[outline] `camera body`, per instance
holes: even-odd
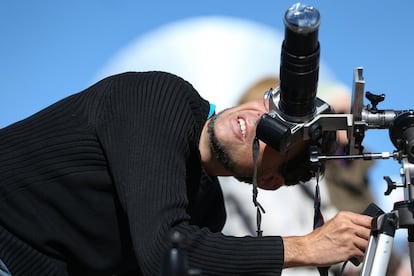
[[[327,103],[316,97],[314,104],[314,111],[311,118],[300,120],[298,122],[297,118],[291,118],[288,116],[283,116],[283,112],[279,109],[280,95],[281,90],[271,90],[269,99],[270,103],[270,111],[262,116],[259,121],[256,134],[258,138],[279,152],[287,152],[291,146],[300,141],[307,140],[317,141],[322,135],[323,131],[328,129],[327,125],[323,126],[321,125],[323,117],[328,118],[322,114],[328,114],[332,113],[331,107]]]

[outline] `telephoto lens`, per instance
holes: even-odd
[[[286,152],[295,142],[312,137],[316,140],[319,136],[311,136],[316,132],[304,134],[304,125],[314,120],[317,115],[329,109],[329,105],[324,106],[324,103],[316,97],[318,82],[320,48],[318,38],[318,31],[320,23],[320,15],[318,10],[311,6],[300,4],[299,3],[290,7],[284,15],[285,35],[281,50],[280,79],[279,89],[274,93],[270,93],[269,100],[270,111],[262,115],[256,130],[256,136],[268,145],[280,152]],[[319,126],[315,123],[315,127]]]
[[[280,95],[279,108],[284,118],[289,121],[296,122],[303,122],[309,119],[312,119],[315,112],[315,100],[317,91],[319,67],[320,48],[318,38],[318,31],[320,23],[320,15],[318,10],[311,6],[298,3],[290,7],[286,12],[284,16],[285,32],[285,38],[283,42],[281,53],[280,76]]]

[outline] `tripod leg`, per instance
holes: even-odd
[[[409,227],[408,230],[408,237],[409,253],[410,259],[411,271],[413,274],[414,270],[414,229],[413,227]]]
[[[370,275],[383,275],[385,276],[390,258],[392,250],[393,243],[394,237],[386,234],[380,234],[378,241],[377,249],[375,253],[375,257],[372,266]]]
[[[369,276],[371,271],[372,264],[374,260],[376,250],[378,242],[377,239],[378,237],[375,235],[371,233],[368,246],[364,257],[362,270],[361,272],[361,276]]]
[[[385,276],[387,269],[392,250],[393,243],[396,227],[397,229],[397,217],[395,213],[387,213],[385,214],[373,219],[370,239],[366,254],[364,260],[363,268],[361,274],[361,275],[366,276]]]
[[[363,276],[377,276],[386,275],[388,265],[392,250],[393,242],[394,238],[385,234],[381,234],[377,237],[373,237],[371,236],[368,248],[363,262],[363,266],[361,274]]]

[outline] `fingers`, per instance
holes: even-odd
[[[354,224],[362,226],[370,229],[371,227],[372,217],[370,216],[359,214],[349,212],[345,212],[353,218],[351,219]]]
[[[354,213],[353,212],[345,211],[341,211],[334,217],[338,217],[339,219],[350,220],[353,224],[365,227],[367,228],[371,228],[371,225],[372,217],[367,215]]]
[[[344,228],[344,236],[346,236],[350,244],[344,244],[344,246],[349,246],[351,256],[347,257],[356,257],[360,260],[362,260],[364,256],[366,248],[367,248],[371,231],[371,227],[372,217],[358,214],[350,212],[340,212],[337,216],[337,220],[341,221]]]
[[[337,228],[342,230],[346,234],[350,234],[368,241],[371,231],[371,227],[372,217],[345,211],[341,211],[332,219],[335,223]]]
[[[320,228],[320,232],[316,231],[312,232],[318,244],[317,246],[324,246],[325,252],[335,252],[335,257],[332,253],[325,257],[325,262],[332,264],[348,260],[352,257],[356,257],[357,259],[362,260],[366,249],[368,245],[368,241],[370,236],[370,230],[372,218],[371,217],[350,212],[342,211]]]
[[[365,240],[368,240],[371,233],[371,229],[369,228],[363,227],[359,227],[355,233],[357,236]]]
[[[368,245],[368,240],[363,238],[355,238],[355,244],[356,253],[352,256],[359,258],[357,259],[361,261],[363,259],[366,249]]]
[[[307,235],[302,237],[284,237],[285,251],[285,267],[301,265],[322,266],[327,266],[348,260],[355,256],[360,261],[363,259],[370,235],[371,217],[365,215],[361,215],[349,212],[339,212],[335,217],[322,226],[316,229]]]

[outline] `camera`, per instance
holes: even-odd
[[[281,51],[280,76],[280,85],[277,89],[268,91],[270,111],[262,116],[258,123],[256,137],[280,152],[286,152],[294,144],[302,140],[310,140],[314,142],[323,139],[324,131],[335,131],[331,117],[322,115],[331,114],[332,110],[328,104],[316,96],[317,92],[319,69],[320,47],[318,39],[318,31],[320,23],[320,15],[318,10],[314,7],[298,3],[290,7],[284,15],[285,35]],[[346,118],[337,120],[342,120],[342,125],[346,124]],[[325,143],[321,140],[320,144]]]

